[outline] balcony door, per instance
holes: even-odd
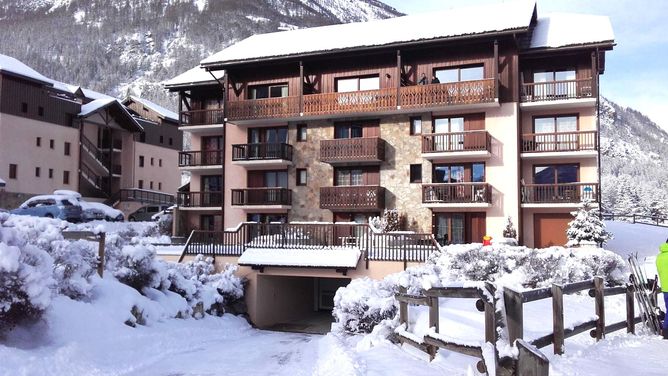
[[[375,166],[376,167],[343,167],[335,168],[334,173],[334,186],[351,186],[374,185],[380,185],[379,167]]]
[[[538,117],[534,118],[534,139],[536,151],[570,151],[579,150],[579,140],[577,132],[578,130],[578,116],[551,116],[549,117]]]
[[[202,159],[203,165],[218,165],[222,164],[222,160],[223,136],[211,136],[209,137],[202,137]]]
[[[344,139],[368,137],[379,137],[380,129],[378,120],[374,120],[372,121],[362,121],[348,122],[336,123],[334,128],[335,132],[334,137],[336,139]]]
[[[201,177],[201,206],[209,207],[222,205],[222,177],[219,175],[205,175]]]
[[[567,69],[563,70],[538,70],[533,72],[533,81],[535,85],[534,95],[539,98],[558,97],[566,97],[571,98],[576,96],[577,86],[573,83],[576,79],[576,71],[573,69]]]
[[[281,144],[286,144],[288,141],[288,127],[272,127],[270,128],[249,128],[248,133],[248,157],[251,159],[275,159],[280,158]]]
[[[544,185],[536,189],[534,193],[537,197],[532,198],[538,202],[576,202],[580,196],[577,186],[569,184],[579,182],[579,164],[557,164],[555,165],[535,165],[533,168],[533,179],[535,184]]]
[[[482,133],[467,134],[464,132],[476,131],[485,129],[485,113],[480,113],[476,114],[468,114],[464,116],[446,117],[437,117],[433,119],[432,133],[438,134],[434,138],[434,151],[453,151],[470,149],[479,146],[483,140],[479,137],[487,137]]]
[[[443,245],[450,244],[460,244],[476,242],[481,242],[486,232],[486,213],[482,212],[472,212],[468,213],[435,213],[433,217],[433,232],[434,236],[439,243]]]

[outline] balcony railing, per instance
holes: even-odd
[[[313,115],[322,115],[365,112],[396,109],[397,103],[397,92],[396,88],[385,88],[376,90],[368,90],[349,92],[339,92],[305,95],[304,98],[304,114]]]
[[[299,115],[299,96],[289,96],[287,97],[270,98],[233,101],[227,101],[228,111],[227,113],[230,120],[246,120],[270,118],[276,118],[293,117]]]
[[[422,189],[422,203],[437,204],[442,203],[446,204],[453,203],[471,203],[490,204],[492,199],[492,187],[487,183],[443,183],[439,184],[423,184]]]
[[[284,188],[249,188],[245,189],[232,189],[232,205],[235,206],[272,205],[291,205],[292,203],[291,190]]]
[[[179,192],[177,195],[177,205],[183,207],[222,207],[223,203],[223,196],[222,192],[218,191],[205,191],[201,192]]]
[[[223,150],[207,150],[205,151],[187,151],[179,152],[179,167],[213,166],[218,166],[223,164]]]
[[[293,151],[292,145],[281,143],[253,143],[251,144],[240,144],[232,145],[232,160],[237,161],[273,160],[283,160],[292,161]]]
[[[451,152],[476,151],[491,151],[491,137],[487,131],[482,130],[480,131],[473,131],[461,132],[445,133],[427,134],[422,136],[422,153],[428,153]]]
[[[494,102],[496,94],[495,80],[491,78],[487,79],[449,83],[423,85],[400,87],[400,104],[402,108],[416,108],[442,106],[472,104]]]
[[[180,117],[180,126],[193,126],[203,125],[224,124],[224,113],[223,109],[205,109],[201,110],[182,111]]]
[[[557,203],[580,203],[583,199],[587,199],[599,202],[599,185],[596,183],[561,183],[559,184],[526,184],[521,187],[521,195],[522,203],[530,204]]]
[[[591,98],[595,95],[592,77],[583,79],[556,81],[533,83],[526,83],[522,84],[522,102],[532,102],[549,101],[567,99]]]
[[[385,188],[380,186],[336,186],[332,187],[320,187],[320,208],[323,209],[346,211],[382,210],[385,205]]]
[[[329,163],[344,162],[382,162],[385,158],[385,141],[378,137],[369,137],[367,138],[353,138],[326,140],[320,140],[320,161]]]
[[[522,134],[522,152],[554,152],[577,151],[598,150],[597,131],[578,131],[574,132],[533,133]]]

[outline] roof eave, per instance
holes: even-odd
[[[101,111],[102,110],[107,108],[114,104],[116,104],[120,107],[122,112],[126,114],[129,119],[131,119],[131,123],[136,127],[135,131],[143,132],[145,130],[129,112],[122,103],[121,104],[118,100],[114,100],[105,105],[100,107],[93,111],[85,115],[78,115],[77,118],[85,118],[90,116]],[[128,130],[131,131],[133,130]]]
[[[195,87],[200,86],[208,86],[215,85],[219,84],[217,82],[212,80],[213,81],[193,82],[186,83],[170,84],[163,84],[164,88],[170,91],[179,91],[179,89]]]
[[[545,47],[529,48],[525,50],[520,51],[520,55],[525,55],[538,54],[548,52],[555,52],[570,51],[582,49],[587,49],[598,48],[604,50],[612,50],[616,44],[613,39],[610,41],[606,41],[595,43],[588,43],[578,44],[556,47]]]
[[[52,82],[46,81],[41,80],[27,76],[8,70],[7,70],[0,68],[0,74],[6,75],[26,80],[35,83],[46,85],[52,87],[54,86]]]

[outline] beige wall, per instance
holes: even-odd
[[[578,126],[580,131],[596,130],[596,111],[595,107],[590,107],[588,108],[562,109],[556,110],[546,110],[532,111],[522,110],[522,133],[533,133],[533,118],[541,116],[562,115],[578,115]]]
[[[180,172],[178,168],[178,151],[166,148],[148,144],[137,142],[134,145],[134,150],[131,156],[134,156],[132,165],[135,169],[130,187],[137,187],[140,179],[144,180],[144,189],[150,189],[150,181],[154,183],[153,190],[159,190],[171,194],[175,194],[180,183]],[[144,156],[144,167],[139,167],[139,156]],[[162,187],[160,190],[158,182],[162,183]],[[151,166],[151,157],[155,162]],[[160,167],[160,159],[163,163]]]
[[[78,190],[79,137],[78,129],[56,125],[21,117],[0,113],[0,178],[6,181],[5,191],[10,192],[33,194],[48,194],[57,189],[63,189]],[[17,164],[17,179],[9,179],[9,164]],[[64,156],[64,142],[70,142],[70,156]],[[69,171],[69,184],[63,184],[63,171]],[[41,147],[36,147],[36,137],[41,137]],[[35,167],[40,167],[40,177],[35,176]],[[50,149],[50,142],[53,138],[55,149]],[[53,178],[49,178],[49,169],[53,169]]]

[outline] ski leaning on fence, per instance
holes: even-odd
[[[659,319],[659,310],[656,299],[657,283],[657,278],[655,278],[649,287],[643,268],[641,268],[637,258],[637,254],[628,256],[628,261],[631,271],[629,278],[630,282],[633,286],[635,294],[643,321],[648,329],[654,334],[660,334],[662,325]]]

